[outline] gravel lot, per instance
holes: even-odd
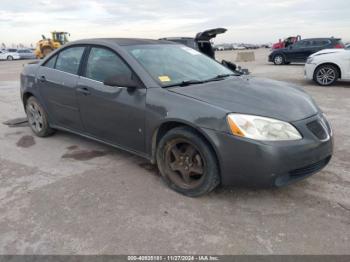
[[[340,82],[335,86],[328,88],[319,87],[303,79],[303,65],[275,66],[266,62],[268,49],[255,50],[256,62],[239,63],[251,71],[252,75],[288,81],[302,85],[305,90],[310,93],[325,112],[333,126],[335,134],[335,154],[330,164],[320,173],[299,183],[281,189],[259,190],[236,188],[220,188],[207,196],[194,199],[184,197],[168,189],[162,182],[155,167],[140,158],[68,133],[58,132],[53,137],[42,139],[33,136],[28,126],[9,127],[1,123],[24,115],[19,96],[19,73],[25,61],[0,61],[0,250],[1,254],[195,254],[350,254],[350,83]],[[218,52],[217,57],[235,61],[236,53],[232,51]]]

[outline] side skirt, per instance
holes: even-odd
[[[152,158],[146,154],[123,147],[119,145],[113,144],[109,142],[99,139],[89,135],[72,130],[67,128],[55,125],[50,125],[51,128],[67,132],[72,133],[76,135],[81,136],[94,141],[119,149],[125,151],[143,158],[151,162],[152,160]]]

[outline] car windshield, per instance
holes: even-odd
[[[131,55],[141,64],[152,77],[164,87],[185,84],[195,84],[232,75],[234,73],[214,60],[191,48],[182,45],[162,44],[160,45],[141,45],[127,46],[126,48]]]

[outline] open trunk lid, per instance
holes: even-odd
[[[224,28],[217,28],[215,29],[210,29],[203,32],[198,33],[195,38],[195,41],[199,42],[202,41],[207,41],[211,40],[211,39],[216,37],[218,34],[222,34],[226,32],[228,30]]]

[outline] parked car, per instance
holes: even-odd
[[[16,60],[20,59],[20,58],[19,54],[15,51],[16,52],[12,52],[8,50],[1,50],[0,53],[0,60],[7,60],[11,61],[12,60]]]
[[[308,57],[312,54],[324,49],[337,48],[344,48],[344,45],[339,38],[315,38],[311,39],[304,39],[297,42],[291,45],[286,48],[277,49],[272,51],[268,58],[269,62],[273,62],[276,65],[290,64],[292,62],[300,62],[304,63]]]
[[[21,60],[22,59],[36,59],[35,53],[33,52],[29,49],[20,49],[16,52],[19,54]]]
[[[222,51],[226,50],[225,47],[226,46],[220,45],[216,46],[214,46],[214,50],[217,51]]]
[[[214,38],[219,34],[225,33],[228,30],[224,28],[216,28],[214,29],[210,29],[203,32],[197,33],[196,38],[184,37],[169,37],[158,39],[161,40],[169,41],[177,43],[182,44],[190,48],[198,51],[204,54],[213,59],[215,59],[215,49],[210,41]],[[249,69],[243,69],[239,67],[235,64],[229,61],[223,60],[222,59],[221,63],[235,73],[242,75],[249,74]],[[232,50],[232,45],[223,44],[224,50]]]
[[[224,28],[216,28],[214,29],[210,29],[203,32],[198,33],[195,38],[187,37],[169,37],[161,38],[158,40],[163,40],[170,41],[182,44],[199,51],[208,56],[214,59],[215,59],[215,54],[214,49],[211,42],[209,42],[219,34],[223,34],[228,30]]]
[[[258,45],[252,44],[243,44],[241,45],[247,49],[257,49],[260,47]]]
[[[339,79],[350,80],[350,46],[345,49],[328,49],[320,51],[310,56],[307,60],[305,67],[305,77],[310,80],[314,80],[318,84],[322,86],[328,86],[333,84]]]
[[[252,78],[248,81],[202,53],[183,45],[167,41],[136,39],[91,39],[72,42],[50,54],[47,58],[25,66],[21,74],[21,96],[31,130],[39,137],[51,136],[56,129],[67,131],[131,152],[157,164],[163,179],[173,190],[188,196],[198,196],[210,192],[219,185],[248,185],[257,187],[282,186],[298,181],[318,172],[327,165],[331,158],[333,149],[333,137],[331,128],[322,112],[309,95],[294,85],[266,79]]]
[[[246,48],[246,47],[241,45],[233,44],[232,46],[233,50],[245,50]]]

